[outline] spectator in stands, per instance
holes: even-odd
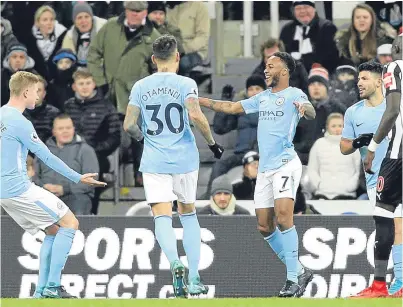
[[[359,100],[359,94],[357,85],[357,81],[358,75],[357,70],[354,66],[348,65],[344,65],[337,67],[334,75],[334,79],[332,82],[331,91],[329,95],[331,100],[336,101],[344,105],[348,108],[354,104]]]
[[[77,59],[75,53],[70,49],[60,49],[53,58],[52,61],[56,66],[56,70],[54,78],[49,82],[49,91],[48,95],[50,103],[51,103],[58,108],[63,111],[65,101],[74,96],[74,92],[72,88],[73,80],[73,73],[75,72]]]
[[[103,96],[102,91],[96,90],[95,80],[91,73],[84,69],[78,69],[73,75],[74,82],[73,89],[75,92],[75,96],[68,100],[65,104],[65,112],[70,115],[74,123],[77,133],[82,136],[91,147],[93,147],[97,155],[100,169],[99,176],[101,179],[103,174],[108,172],[110,167],[109,162],[107,157],[113,153],[120,145],[121,129],[122,124],[119,119],[119,116],[114,106]],[[103,189],[96,189],[93,204],[92,213],[96,214],[98,207],[100,193]]]
[[[390,24],[395,30],[399,30],[402,25],[402,1],[393,1],[387,0],[389,1],[366,1],[365,3],[372,7],[375,12],[378,19],[382,22],[386,22]]]
[[[151,60],[152,50],[152,43],[159,35],[158,31],[154,29],[152,23],[146,18],[148,5],[146,1],[124,1],[125,12],[118,17],[111,18],[107,22],[101,29],[91,43],[87,59],[87,65],[95,80],[97,86],[102,88],[103,94],[110,92],[112,101],[117,105],[117,109],[119,113],[125,114],[129,99],[130,92],[135,82],[149,75],[153,70],[153,65]]]
[[[27,119],[31,121],[41,141],[45,143],[52,135],[53,121],[60,113],[59,109],[47,103],[45,99],[46,95],[47,82],[39,75],[38,91],[38,95],[39,99],[35,102],[35,108],[31,110],[27,109],[24,111],[24,115]]]
[[[293,7],[294,21],[285,25],[281,31],[280,38],[285,43],[286,52],[290,53],[295,60],[301,60],[308,72],[312,69],[314,64],[324,66],[331,74],[337,66],[338,52],[334,39],[335,34],[337,30],[336,26],[330,21],[319,17],[316,11],[314,1],[293,1]]]
[[[328,93],[329,87],[329,76],[328,71],[324,68],[315,68],[310,71],[308,82],[308,88],[310,100],[315,108],[316,114],[315,120],[311,121],[307,121],[304,117],[299,121],[294,139],[294,145],[297,152],[303,165],[306,165],[308,161],[309,153],[314,142],[321,137],[324,136],[327,118],[332,112],[338,112],[343,114],[346,110],[346,106],[336,101],[331,100]]]
[[[212,190],[210,199],[210,203],[199,211],[198,214],[203,215],[219,215],[223,216],[236,215],[250,215],[249,211],[236,204],[237,199],[233,194],[233,189],[230,180],[226,174],[217,178],[213,181]]]
[[[148,8],[148,18],[161,35],[169,34],[173,35],[176,39],[178,48],[178,51],[182,56],[185,52],[182,44],[182,40],[181,31],[177,27],[171,24],[166,21],[166,6],[164,1],[149,1]]]
[[[260,49],[262,60],[260,64],[256,67],[252,74],[254,75],[258,75],[265,79],[265,75],[264,71],[266,67],[266,62],[274,53],[279,52],[285,52],[285,47],[283,41],[272,38],[270,38],[262,44]],[[308,81],[308,74],[304,66],[300,61],[296,61],[296,68],[290,77],[290,86],[299,88],[300,89],[307,93]]]
[[[20,71],[26,71],[36,73],[36,72],[33,68],[35,64],[34,60],[28,55],[27,50],[25,46],[17,42],[9,48],[6,56],[3,61],[3,65],[1,77],[1,104],[2,106],[8,102],[10,95],[9,86],[9,82],[11,77],[15,72]]]
[[[15,45],[19,42],[18,41],[17,39],[14,35],[12,29],[11,24],[8,20],[1,17],[1,67],[4,67],[3,66],[2,62],[6,55],[6,53],[10,47],[10,46]]]
[[[48,140],[46,144],[51,152],[58,157],[70,167],[77,172],[82,173],[98,173],[99,169],[96,155],[94,149],[86,143],[79,135],[75,134],[75,131],[72,119],[67,115],[63,114],[58,116],[54,121],[53,128],[53,137]],[[53,193],[61,199],[70,209],[75,215],[90,215],[92,204],[91,200],[94,195],[94,188],[80,183],[76,184],[72,182],[49,167],[40,160],[36,158],[34,183]]]
[[[180,29],[182,36],[185,54],[180,61],[179,73],[188,76],[191,70],[197,66],[201,65],[208,57],[208,51],[210,32],[210,19],[207,7],[205,3],[196,1],[170,1],[166,3],[171,7],[167,12],[167,19],[168,23],[173,25]]]
[[[26,41],[21,41],[27,45],[28,52],[35,62],[35,70],[48,81],[50,81],[56,69],[52,59],[61,46],[66,33],[66,28],[57,22],[56,18],[56,14],[53,8],[47,5],[43,5],[35,12],[35,23],[32,29],[32,34],[26,37]]]
[[[376,58],[377,52],[377,46],[386,43],[392,43],[394,36],[396,36],[396,32],[389,24],[377,22],[376,16],[372,8],[365,4],[358,4],[352,12],[351,23],[348,29],[339,31],[336,35],[336,41],[341,57],[342,64],[346,64],[356,66]]]
[[[382,65],[386,65],[391,62],[392,62],[392,44],[381,44],[377,49],[377,61]]]
[[[62,48],[67,48],[72,50],[77,56],[77,65],[81,67],[87,67],[87,59],[89,48],[91,42],[102,27],[108,22],[104,19],[94,16],[91,6],[85,2],[77,2],[73,8],[72,15],[74,24],[68,31],[63,41]]]
[[[254,200],[254,194],[257,176],[258,172],[259,158],[259,154],[254,151],[250,151],[244,156],[242,160],[243,168],[243,177],[239,180],[232,183],[233,187],[233,193],[237,200]]]
[[[208,187],[207,196],[211,188],[211,184],[214,179],[228,172],[231,168],[242,165],[242,160],[245,154],[249,151],[257,148],[257,135],[258,113],[231,115],[223,113],[217,113],[214,117],[213,127],[215,134],[223,135],[237,129],[237,139],[234,154],[224,159],[219,160],[214,164]],[[246,90],[237,94],[234,101],[239,101],[253,96],[265,90],[267,86],[265,80],[259,76],[253,75],[246,80]],[[228,92],[233,92],[231,85],[229,90],[226,86],[223,90],[224,95]],[[223,99],[231,100],[232,97],[223,97]]]
[[[30,155],[28,155],[27,158],[27,173],[28,177],[32,180],[32,179],[35,175],[35,173],[34,158]]]
[[[358,151],[351,155],[346,156],[341,153],[339,147],[343,125],[344,127],[343,115],[339,113],[333,113],[328,116],[326,127],[326,133],[324,137],[317,140],[310,151],[308,167],[308,175],[315,199],[356,199],[356,191],[359,185],[360,167],[361,164],[360,155]]]

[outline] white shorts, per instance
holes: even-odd
[[[296,156],[295,158],[278,169],[271,171],[267,171],[262,173],[258,173],[254,197],[255,209],[263,208],[270,208],[274,207],[274,200],[281,198],[290,198],[295,199],[302,173],[302,165],[299,158]]]
[[[32,235],[36,234],[40,230],[44,230],[48,227],[58,222],[69,210],[66,204],[56,196],[50,192],[32,183],[29,189],[21,195],[7,199],[1,199],[0,201],[1,205],[4,209],[21,227]]]
[[[143,173],[143,180],[146,199],[149,204],[166,202],[170,202],[177,200],[184,204],[193,204],[196,200],[196,196],[198,176],[198,169],[192,172],[184,174],[167,174],[147,173]]]

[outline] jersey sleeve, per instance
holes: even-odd
[[[259,95],[260,94],[256,95],[244,100],[241,100],[240,102],[246,114],[255,113],[259,111],[259,98],[258,100]]]
[[[140,103],[141,99],[140,94],[141,96],[140,86],[140,82],[136,82],[133,86],[131,92],[130,91],[129,101],[129,105],[131,105],[136,106],[140,108]]]
[[[184,78],[184,83],[182,87],[182,94],[185,100],[189,98],[193,98],[198,99],[198,87],[196,83],[193,79],[188,78]]]
[[[298,89],[297,90],[294,98],[294,102],[297,102],[303,104],[311,104],[311,103],[308,98],[308,97],[302,90]]]
[[[40,140],[31,122],[27,121],[20,121],[18,129],[16,129],[18,138],[22,144],[26,147],[40,159],[48,166],[54,170],[67,178],[73,182],[77,183],[81,180],[81,175],[73,170],[69,167],[60,159],[51,153],[47,146]]]
[[[396,92],[401,92],[402,72],[399,65],[395,62],[390,62],[387,66],[384,72],[383,77],[383,81],[386,92],[385,95],[386,97],[389,93]]]
[[[350,107],[346,112],[344,116],[344,125],[342,133],[342,137],[346,139],[352,140],[355,139],[355,135],[353,123],[352,118],[352,110]]]

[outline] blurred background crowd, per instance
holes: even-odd
[[[385,65],[391,61],[391,43],[402,30],[402,3],[390,1],[351,2],[347,12],[334,2],[294,1],[276,3],[279,33],[270,36],[264,29],[273,26],[271,1],[250,2],[234,1],[217,2],[157,1],[59,1],[2,1],[1,6],[1,105],[7,104],[9,97],[8,83],[12,74],[21,69],[41,75],[40,97],[34,110],[26,110],[25,115],[33,124],[42,140],[54,154],[79,173],[96,172],[113,187],[106,189],[94,189],[80,184],[74,185],[31,155],[27,162],[30,176],[33,182],[56,194],[77,214],[97,214],[103,205],[131,203],[145,199],[141,174],[138,170],[143,145],[123,133],[122,126],[131,88],[136,81],[153,73],[155,69],[151,59],[153,41],[162,34],[170,33],[177,38],[181,57],[179,74],[193,78],[200,85],[200,96],[204,96],[236,101],[255,95],[266,89],[264,75],[265,61],[277,51],[287,51],[297,61],[297,68],[291,77],[291,85],[300,88],[309,95],[317,114],[315,121],[300,120],[294,140],[295,148],[304,166],[304,172],[297,198],[295,214],[315,213],[315,209],[309,205],[309,200],[367,199],[365,183],[359,153],[347,156],[340,154],[339,146],[343,124],[343,115],[348,107],[359,101],[357,86],[357,66],[371,59]],[[217,140],[225,146],[226,152],[221,160],[215,161],[200,135],[195,131],[201,159],[197,199],[205,199],[205,206],[200,208],[200,214],[224,215],[249,214],[237,201],[253,200],[259,157],[257,146],[258,114],[230,115],[204,110]],[[244,41],[249,34],[253,36],[254,54],[245,56],[245,50],[232,54],[237,48],[233,41]],[[249,13],[254,24],[248,32],[242,22]],[[234,30],[226,36],[225,30],[230,28]],[[222,38],[216,33],[225,33]]]

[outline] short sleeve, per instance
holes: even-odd
[[[198,87],[195,81],[192,79],[185,77],[184,80],[182,88],[182,94],[185,100],[189,98],[193,98],[198,99]]]
[[[311,104],[311,103],[308,98],[308,97],[302,90],[298,89],[297,88],[296,94],[294,98],[294,102],[299,102],[297,103],[303,104],[308,103],[306,104]]]
[[[346,112],[344,116],[344,125],[342,133],[342,137],[346,139],[352,140],[356,138],[355,134],[352,119],[352,110],[350,107]]]
[[[133,86],[129,97],[129,105],[133,105],[139,107],[140,107],[140,103],[141,99],[140,94],[141,96],[141,91],[140,82],[136,82]]]
[[[256,95],[244,100],[241,100],[240,102],[246,114],[255,113],[259,111],[259,98],[258,100],[259,95]]]

